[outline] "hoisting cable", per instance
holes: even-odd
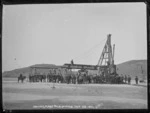
[[[101,43],[107,39],[105,38],[101,41],[99,41],[101,42],[97,44],[91,48],[87,51],[80,55],[80,56],[73,58],[73,60],[78,60],[76,59],[80,60],[78,59],[83,59],[84,57],[89,56],[93,53],[95,48],[99,46],[100,46]]]

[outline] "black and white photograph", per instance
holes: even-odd
[[[29,4],[3,5],[2,16],[2,106],[4,110],[27,110],[76,109],[109,109],[148,109],[147,74],[147,19],[146,4],[143,2],[133,2],[129,3],[79,3],[47,4]]]

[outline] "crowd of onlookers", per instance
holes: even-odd
[[[97,83],[103,83],[120,84],[131,84],[131,76],[129,75],[124,75],[124,77],[121,73],[121,75],[115,74],[117,75],[111,75],[106,77],[105,75],[105,78],[102,74],[101,76],[94,74],[96,75],[91,75],[86,72],[85,73],[67,74],[64,76],[60,73],[55,73],[41,74],[37,74],[31,75],[30,73],[28,77],[27,78],[30,83],[31,82],[46,82],[61,83],[76,84],[80,84]],[[18,78],[18,83],[21,80],[22,83],[26,78],[26,77],[21,74],[20,74]],[[136,75],[135,80],[136,84],[138,84],[138,78]]]

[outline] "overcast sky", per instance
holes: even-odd
[[[52,4],[30,5],[3,5],[3,15],[2,56],[2,71],[6,71],[14,69],[42,63],[51,64],[62,65],[65,63],[69,63],[73,58],[74,63],[95,65],[97,64],[108,35],[109,33],[112,34],[111,39],[113,44],[115,44],[115,64],[117,64],[130,60],[147,59],[147,43],[146,20],[146,7],[145,3],[92,3],[88,4]]]

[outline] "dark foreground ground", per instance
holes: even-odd
[[[147,85],[145,84],[135,85],[134,83],[131,85],[125,85],[127,84],[122,85],[102,84],[55,84],[55,88],[54,89],[52,88],[53,84],[51,83],[27,83],[29,82],[21,83],[17,83],[16,79],[7,78],[3,79],[3,109],[147,109]]]

